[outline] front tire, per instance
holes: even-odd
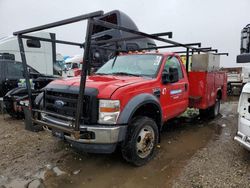
[[[135,117],[130,124],[129,126],[128,124],[128,129],[126,139],[122,145],[122,150],[121,148],[123,158],[130,163],[131,163],[136,166],[141,166],[145,164],[151,160],[154,157],[155,153],[156,146],[158,142],[159,137],[159,133],[158,128],[154,120],[150,118],[143,116],[141,117]]]

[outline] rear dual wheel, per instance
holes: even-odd
[[[213,119],[214,118],[218,116],[220,111],[220,99],[216,99],[215,103],[216,104],[212,106],[210,110],[211,110],[210,115]]]
[[[218,98],[217,98],[214,105],[210,107],[207,109],[201,109],[200,108],[199,113],[202,118],[214,118],[218,116],[220,111],[220,104],[221,100]]]

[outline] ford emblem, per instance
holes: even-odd
[[[54,103],[54,106],[59,109],[63,107],[65,105],[64,101],[60,100],[56,100]]]

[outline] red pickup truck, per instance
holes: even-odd
[[[69,78],[62,80],[55,80],[45,87],[43,92],[35,99],[35,104],[40,106],[40,109],[47,113],[41,113],[40,122],[56,125],[59,129],[54,129],[47,127],[53,134],[66,140],[76,147],[80,148],[86,152],[109,153],[113,153],[119,145],[123,156],[128,162],[138,166],[145,164],[154,156],[156,147],[159,141],[159,135],[162,127],[166,121],[182,114],[188,107],[192,107],[200,109],[200,113],[204,115],[214,117],[219,113],[220,103],[226,96],[226,88],[227,80],[225,72],[215,71],[192,71],[187,74],[184,66],[178,54],[174,53],[152,53],[142,53],[122,54],[110,60],[104,65],[93,75],[87,77],[82,114],[79,139],[72,137],[64,128],[72,127],[72,122],[70,118],[75,116],[76,112],[77,98],[79,93],[80,77]]]

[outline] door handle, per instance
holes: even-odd
[[[153,90],[153,94],[158,98],[159,98],[161,94],[161,90],[162,89],[158,88]]]

